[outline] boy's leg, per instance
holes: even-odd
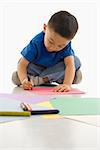
[[[32,63],[29,63],[28,67],[27,68],[27,73],[28,77],[33,79],[35,82],[36,85],[39,79],[41,83],[43,82],[44,84],[44,82],[40,80],[43,80],[41,78],[37,78],[37,75],[38,77],[45,68],[41,66],[36,65]],[[13,72],[12,76],[12,80],[14,84],[20,86],[21,84],[20,79],[19,79],[17,71]],[[36,77],[35,78],[35,76],[36,76]]]
[[[30,62],[27,68],[27,74],[35,76],[39,76],[43,71],[44,69],[45,71],[45,67],[41,66],[31,63]]]
[[[14,71],[12,75],[12,81],[15,85],[20,86],[21,84],[20,80],[19,79],[17,71]]]
[[[59,63],[52,67],[47,68],[47,69],[44,67],[43,67],[30,63],[27,68],[27,73],[30,78],[32,78],[34,83],[36,83],[33,85],[38,85],[49,82],[53,82],[53,81],[55,82],[62,83],[64,78],[65,66],[63,61]],[[75,73],[75,77],[73,83],[76,84],[80,82],[82,78],[82,77],[81,73],[79,69],[81,66],[80,60],[78,59],[79,58],[75,56],[75,60],[74,58],[76,71]],[[20,86],[21,84],[21,83],[18,76],[17,72],[14,72],[12,76],[12,80],[14,84]]]
[[[77,84],[81,82],[82,78],[82,73],[80,69],[79,69],[75,72],[75,76],[72,84]]]
[[[51,82],[55,82],[62,83],[64,79],[65,67],[65,65],[63,61],[57,64],[52,67],[50,67],[44,70],[40,75],[40,77],[44,77],[49,78],[47,79]],[[73,82],[73,84],[75,84],[79,83],[82,79],[82,75],[80,70],[79,69],[81,66],[81,64],[79,59],[76,55],[74,58],[76,73],[75,71],[75,76]]]

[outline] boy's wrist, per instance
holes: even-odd
[[[28,81],[28,78],[27,77],[25,78],[21,81],[22,85],[23,83]]]
[[[62,83],[65,84],[69,86],[73,85],[71,84],[73,83],[69,83],[65,81]]]

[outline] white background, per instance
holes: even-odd
[[[72,46],[76,54],[80,59],[82,63],[83,80],[81,84],[76,87],[78,87],[85,90],[86,92],[90,94],[90,96],[99,96],[99,82],[100,84],[99,76],[100,72],[99,63],[100,63],[99,58],[100,53],[99,50],[99,24],[100,26],[99,19],[99,3],[93,0],[82,1],[61,1],[60,0],[56,1],[31,1],[25,0],[10,1],[2,0],[4,1],[0,1],[0,91],[1,91],[5,92],[8,87],[13,88],[14,86],[11,81],[11,76],[13,71],[15,71],[17,66],[17,62],[21,56],[20,53],[21,51],[28,43],[33,37],[35,35],[39,33],[43,28],[43,24],[47,22],[52,14],[58,11],[62,10],[66,10],[73,14],[77,19],[79,23],[79,29],[77,34],[73,40],[72,41]]]

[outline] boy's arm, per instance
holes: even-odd
[[[63,84],[58,85],[58,86],[53,90],[58,92],[69,91],[71,89],[71,85],[73,81],[75,73],[74,58],[73,56],[69,56],[65,58],[64,57],[64,62],[66,67],[65,70],[65,74]]]
[[[29,65],[29,60],[28,62],[25,58],[21,58],[21,59],[18,64],[17,69],[19,78],[22,84],[24,80],[27,79],[27,70],[26,70],[28,63]]]
[[[73,56],[67,56],[69,57],[65,57],[64,59],[65,67],[66,65],[65,71],[65,75],[63,83],[64,84],[71,86],[72,83],[75,75],[75,71],[74,58]]]

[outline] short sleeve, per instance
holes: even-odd
[[[74,57],[74,52],[71,46],[71,42],[64,48],[63,53],[63,57],[71,56],[72,54]]]
[[[30,62],[32,62],[35,58],[37,54],[37,49],[34,41],[31,40],[29,44],[21,51],[22,56]]]

